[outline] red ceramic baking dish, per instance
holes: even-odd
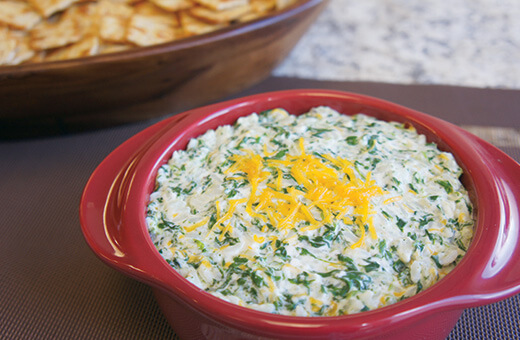
[[[164,314],[181,339],[370,339],[376,338],[395,339],[444,339],[449,333],[465,308],[496,302],[520,292],[520,240],[519,236],[520,194],[520,165],[498,149],[453,124],[389,102],[353,93],[319,90],[290,90],[250,96],[192,110],[172,117],[155,124],[128,140],[107,157],[94,172],[84,191],[80,208],[81,225],[86,240],[96,255],[109,266],[151,286]],[[157,169],[169,159],[174,150],[185,148],[189,139],[224,124],[232,124],[238,117],[265,110],[280,107],[294,114],[301,114],[318,105],[329,106],[345,114],[364,113],[383,120],[403,122],[412,125],[430,141],[437,143],[440,149],[452,152],[464,171],[462,180],[469,192],[476,210],[476,228],[473,241],[466,255],[454,270],[432,287],[412,297],[392,305],[372,311],[336,317],[299,317],[278,315],[257,311],[229,303],[203,291],[187,281],[168,265],[157,252],[148,234],[145,217],[149,196],[154,186]]]

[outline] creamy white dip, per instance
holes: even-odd
[[[158,170],[156,188],[150,197],[146,218],[152,241],[164,259],[183,276],[198,287],[227,301],[266,312],[303,316],[328,316],[357,313],[391,304],[411,296],[429,287],[450,272],[464,255],[472,239],[474,223],[470,199],[459,178],[463,172],[450,153],[440,151],[414,130],[397,123],[382,121],[362,114],[347,116],[326,107],[318,107],[301,116],[293,116],[280,108],[240,118],[234,126],[222,126],[190,141],[186,150],[175,151],[170,161]]]

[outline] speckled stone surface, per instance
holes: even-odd
[[[426,0],[330,0],[329,5],[297,45],[288,58],[274,71],[273,75],[325,80],[358,81],[372,81],[409,84],[435,84],[520,89],[520,0],[452,0],[448,1]]]

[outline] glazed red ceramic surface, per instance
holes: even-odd
[[[81,201],[80,216],[83,233],[89,245],[97,256],[107,264],[131,277],[151,285],[165,316],[181,339],[370,339],[374,338],[397,339],[411,338],[442,339],[448,335],[465,308],[492,303],[520,292],[520,241],[519,237],[520,165],[495,147],[450,123],[386,101],[346,92],[318,90],[291,90],[251,96],[192,110],[157,123],[125,142],[104,160],[94,172],[86,187]],[[293,114],[301,114],[318,105],[329,106],[343,114],[363,113],[384,120],[402,122],[413,126],[441,149],[452,153],[464,170],[463,181],[475,206],[476,226],[474,238],[466,255],[454,270],[435,285],[415,296],[384,308],[352,315],[329,317],[300,317],[276,315],[244,308],[224,301],[201,290],[183,278],[163,260],[155,248],[148,234],[145,218],[149,195],[153,189],[158,168],[168,160],[174,150],[185,148],[189,139],[221,125],[234,123],[238,117],[265,110],[280,107]]]

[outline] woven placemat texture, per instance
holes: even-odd
[[[103,264],[86,245],[80,230],[78,209],[81,193],[89,177],[97,165],[117,146],[153,122],[138,124],[80,134],[46,138],[0,142],[0,190],[2,201],[0,214],[0,339],[176,339],[177,337],[160,312],[149,287],[120,274]],[[466,310],[448,339],[520,339],[520,294],[495,304]],[[520,126],[506,127],[485,127],[474,121],[466,120],[464,127],[499,147],[520,162]]]
[[[112,131],[65,137],[4,143],[0,144],[0,189],[3,205],[0,211],[1,230],[0,245],[0,339],[171,339],[175,336],[160,312],[148,287],[116,272],[96,258],[85,242],[80,229],[78,211],[80,196],[88,178],[99,162],[118,145],[144,127],[144,125]]]

